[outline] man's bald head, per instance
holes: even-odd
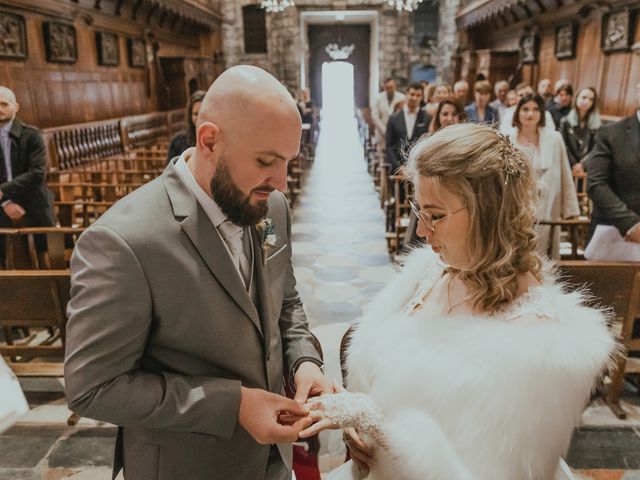
[[[17,103],[16,97],[14,92],[10,89],[9,88],[4,86],[0,86],[0,95],[6,99],[8,101],[14,105],[18,104]]]
[[[0,86],[0,126],[3,126],[14,119],[16,114],[19,109],[19,106],[17,102],[16,97],[13,91],[7,87],[3,86]]]
[[[299,112],[294,100],[285,87],[274,77],[263,69],[254,66],[240,65],[228,69],[216,79],[209,89],[203,101],[199,115],[198,126],[204,122],[210,122],[216,124],[222,132],[235,136],[236,127],[245,132],[251,127],[262,128],[268,126],[270,121],[276,119],[283,120],[294,125],[301,122]]]

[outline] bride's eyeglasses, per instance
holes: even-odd
[[[466,209],[466,207],[462,207],[455,211],[451,212],[446,215],[432,215],[420,209],[420,206],[414,201],[410,199],[409,203],[413,212],[416,216],[416,217],[424,222],[426,227],[431,231],[435,232],[436,226],[437,223],[442,221]]]

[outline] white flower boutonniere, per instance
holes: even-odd
[[[265,218],[259,223],[257,227],[262,236],[262,242],[261,242],[263,254],[263,265],[266,265],[269,250],[276,246],[277,239],[275,231],[272,220],[269,218]]]

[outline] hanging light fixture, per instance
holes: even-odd
[[[289,7],[295,6],[295,0],[261,0],[261,8],[265,9],[269,13],[278,13],[283,11]]]
[[[394,7],[399,11],[406,11],[411,12],[418,8],[419,4],[424,0],[388,0],[387,2],[389,6]]]

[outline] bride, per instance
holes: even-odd
[[[460,124],[442,130],[415,145],[410,154],[407,171],[416,188],[415,212],[419,218],[418,233],[431,246],[416,251],[409,257],[401,274],[380,294],[354,332],[347,354],[347,390],[309,400],[310,414],[315,423],[301,434],[305,438],[327,428],[344,428],[352,454],[361,470],[351,461],[328,476],[332,479],[419,480],[538,480],[572,478],[563,458],[596,379],[618,349],[602,312],[585,306],[580,292],[568,292],[535,252],[535,181],[525,157],[507,139],[488,126]]]

